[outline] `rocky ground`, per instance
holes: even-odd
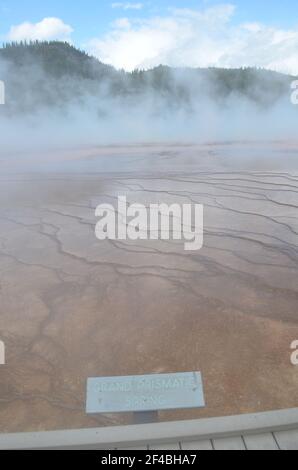
[[[298,368],[290,364],[290,343],[298,337],[298,145],[277,143],[226,143],[205,145],[144,145],[46,153],[33,156],[2,156],[0,161],[0,339],[5,342],[7,364],[0,367],[0,432],[8,432],[89,427],[130,422],[131,416],[87,416],[85,411],[87,377],[194,371],[202,371],[207,405],[204,410],[161,413],[161,420],[182,419],[297,407]],[[125,195],[128,201],[149,204],[155,202],[201,203],[205,206],[204,248],[197,252],[184,252],[182,243],[174,241],[98,241],[95,236],[95,207],[104,201],[116,205],[118,195]]]

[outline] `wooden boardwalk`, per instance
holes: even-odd
[[[298,426],[296,430],[284,431],[275,433],[271,432],[258,434],[234,436],[226,438],[221,438],[174,443],[169,446],[165,445],[153,446],[148,446],[148,449],[166,449],[197,450],[276,450],[298,450]]]
[[[293,409],[227,417],[175,422],[92,429],[32,433],[6,434],[0,436],[0,449],[73,449],[136,450],[140,449],[149,450],[298,450],[298,408]]]

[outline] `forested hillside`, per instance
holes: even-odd
[[[152,100],[160,99],[172,106],[190,108],[207,97],[220,103],[227,99],[241,96],[261,106],[271,106],[285,94],[289,92],[289,85],[293,77],[263,70],[249,69],[174,69],[164,66],[160,66],[148,71],[136,71],[129,73],[118,71],[68,44],[60,42],[31,42],[33,43],[6,44],[0,50],[0,79],[6,82],[6,112],[30,112],[41,107],[61,107],[70,103],[79,103],[85,106],[91,103],[100,106],[101,102],[108,98],[129,100],[132,104],[141,97]]]

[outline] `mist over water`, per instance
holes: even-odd
[[[291,77],[262,70],[234,70],[212,69],[204,70],[158,68],[144,72],[125,73],[104,65],[91,58],[83,56],[86,63],[84,68],[77,57],[63,68],[63,62],[51,67],[51,61],[41,60],[35,49],[28,47],[21,56],[0,58],[0,78],[6,83],[6,105],[0,108],[1,152],[94,145],[152,142],[185,142],[201,143],[211,141],[293,139],[296,134],[297,108],[291,104]],[[70,46],[58,44],[56,54],[61,54],[59,47],[66,53],[74,53]]]

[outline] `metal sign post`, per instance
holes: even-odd
[[[158,411],[152,411],[142,412],[138,411],[133,413],[133,424],[144,424],[155,423],[159,421],[159,416]]]

